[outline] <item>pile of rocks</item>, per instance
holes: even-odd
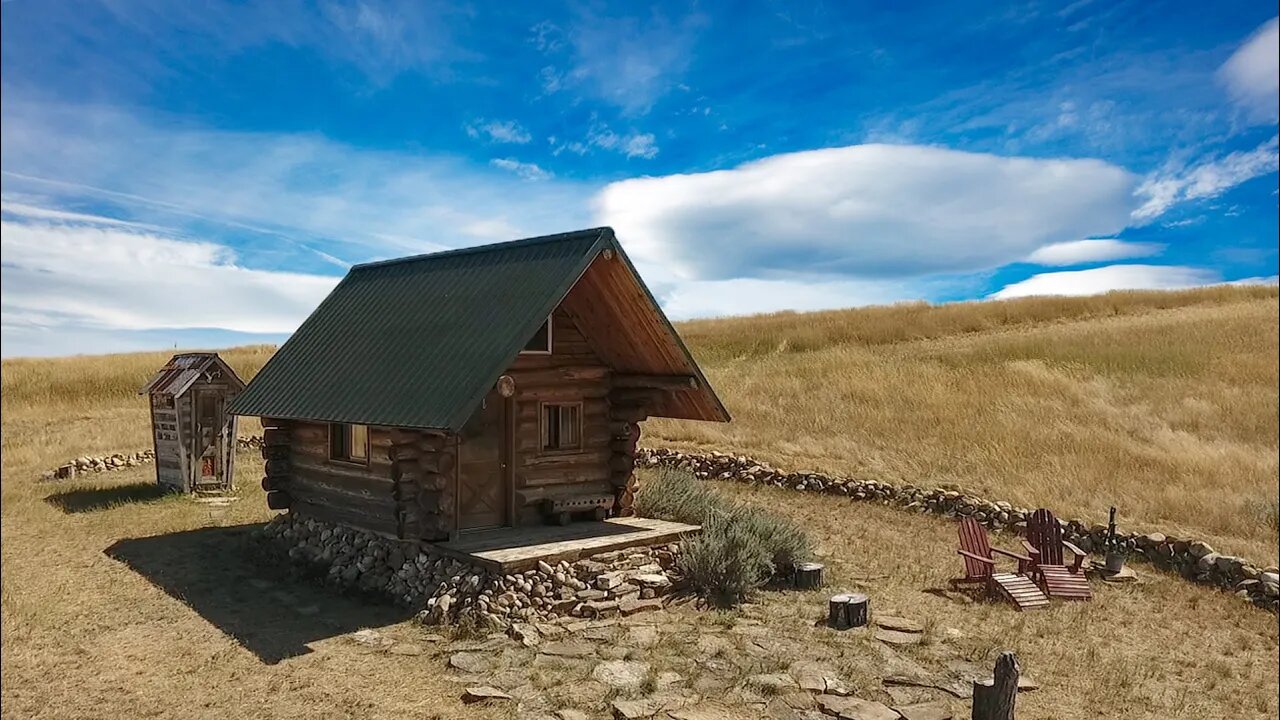
[[[359,530],[289,513],[276,516],[256,534],[256,550],[269,560],[288,563],[298,574],[321,579],[333,587],[372,595],[419,611],[419,619],[428,624],[472,623],[482,628],[501,629],[516,623],[544,622],[559,616],[599,618],[658,609],[678,598],[685,585],[677,568],[678,544],[609,552],[573,562],[538,562],[536,568],[502,575],[428,549],[421,550]]]
[[[701,479],[713,479],[766,485],[800,491],[830,494],[895,506],[911,511],[953,517],[971,517],[993,530],[1024,531],[1032,510],[1001,501],[993,501],[967,494],[954,487],[921,488],[911,485],[898,486],[874,480],[840,477],[814,472],[784,472],[749,457],[718,452],[690,453],[658,448],[640,448],[635,459],[638,466],[682,469]],[[1137,556],[1196,581],[1229,590],[1259,606],[1280,612],[1280,569],[1274,566],[1262,568],[1242,558],[1217,554],[1206,542],[1156,533],[1123,533],[1122,538]],[[1107,529],[1103,524],[1089,524],[1079,518],[1063,522],[1064,537],[1086,552],[1102,552]]]
[[[98,473],[132,467],[154,461],[154,450],[145,450],[134,453],[117,453],[100,456],[83,456],[63,464],[56,468],[42,473],[42,477],[45,481],[72,479],[78,475],[90,473]]]
[[[74,479],[78,475],[90,473],[98,473],[128,468],[155,461],[155,450],[148,449],[132,453],[117,453],[100,456],[83,456],[62,464],[56,468],[41,473],[42,479],[46,481]],[[241,450],[258,449],[262,443],[261,436],[237,437],[237,448]]]
[[[263,440],[260,435],[254,435],[250,436],[245,436],[237,437],[237,448],[242,450],[251,449],[256,449],[261,447]]]

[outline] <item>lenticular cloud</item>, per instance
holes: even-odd
[[[779,277],[795,274],[833,274],[868,277],[896,277],[981,270],[1017,261],[1041,246],[1119,232],[1129,223],[1134,206],[1135,175],[1100,160],[1005,157],[922,146],[869,144],[777,155],[722,171],[625,180],[607,185],[597,198],[599,220],[616,228],[631,253],[643,261],[667,265],[683,278]]]

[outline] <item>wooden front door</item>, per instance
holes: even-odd
[[[460,433],[458,465],[459,469],[457,497],[458,527],[460,531],[499,527],[509,524],[509,507],[511,499],[510,466],[511,449],[509,401],[491,391]]]

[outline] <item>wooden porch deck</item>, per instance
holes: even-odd
[[[534,567],[539,560],[553,564],[562,560],[572,561],[596,554],[633,547],[648,546],[672,542],[701,530],[700,526],[639,517],[625,517],[596,522],[578,522],[565,526],[550,525],[504,528],[463,534],[456,540],[430,545],[446,554],[501,572],[519,572]]]

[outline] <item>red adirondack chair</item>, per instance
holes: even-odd
[[[1092,600],[1092,593],[1082,570],[1082,564],[1087,555],[1080,548],[1064,539],[1061,524],[1051,511],[1041,508],[1033,513],[1027,524],[1027,538],[1022,542],[1032,559],[1031,576],[1048,596],[1069,600]],[[1073,555],[1071,565],[1065,563],[1064,549]]]
[[[990,593],[1002,596],[1014,604],[1019,611],[1048,607],[1048,599],[1026,575],[1033,561],[1030,557],[991,547],[985,528],[974,519],[966,517],[960,520],[958,553],[962,556],[965,569],[965,577],[952,580],[952,585],[981,584]],[[1018,561],[1018,573],[996,572],[995,553]]]

